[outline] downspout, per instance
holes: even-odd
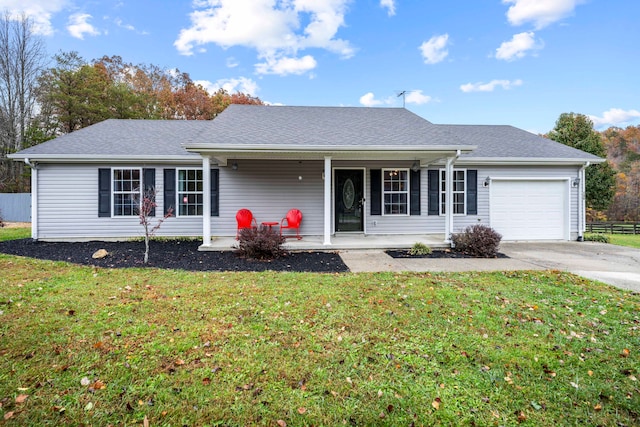
[[[38,168],[36,162],[32,163],[29,158],[25,158],[24,163],[31,168],[32,172],[31,173],[31,236],[35,241],[38,237],[38,174],[37,172]]]
[[[586,208],[585,185],[586,187],[585,178],[585,170],[591,163],[587,161],[579,170],[578,175],[579,180],[578,191],[578,241],[584,241],[584,232],[586,228]]]
[[[451,238],[453,227],[453,211],[452,188],[453,165],[462,152],[458,149],[455,156],[447,158],[445,178],[445,202],[445,238],[444,242],[449,244],[452,242]]]

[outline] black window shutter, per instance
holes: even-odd
[[[421,176],[420,174],[420,170],[415,171],[411,170],[410,173],[410,215],[421,215],[421,202],[420,198],[421,194],[420,189],[420,180]]]
[[[211,213],[210,211],[211,216],[219,216],[219,169],[211,169],[211,191],[210,195],[211,199]]]
[[[99,168],[99,180],[98,199],[99,197],[98,206],[98,217],[111,217],[111,169],[107,168]]]
[[[155,193],[155,168],[144,168],[143,171],[143,186],[144,190],[143,197],[151,196],[155,199],[156,194]],[[155,208],[154,207],[148,215],[152,217],[155,216]]]
[[[428,170],[428,215],[439,215],[439,170]]]
[[[467,215],[477,215],[477,170],[467,170],[466,179],[467,177]]]
[[[168,214],[169,208],[173,208],[173,215],[176,215],[177,206],[175,206],[176,198],[176,173],[175,169],[164,169],[164,215]]]
[[[370,172],[371,204],[370,211],[371,215],[382,215],[382,173],[381,169],[371,169]]]

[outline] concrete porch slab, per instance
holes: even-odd
[[[378,249],[402,249],[411,248],[415,243],[420,242],[432,248],[440,248],[449,247],[449,244],[444,243],[444,235],[380,235],[348,234],[338,234],[331,237],[331,245],[324,245],[322,236],[304,236],[300,241],[289,237],[284,245],[285,249],[292,251],[324,251],[347,250]],[[237,240],[233,237],[214,237],[210,245],[200,245],[199,251],[220,251],[233,250],[237,249]]]

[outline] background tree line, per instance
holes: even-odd
[[[127,119],[211,120],[231,104],[264,104],[260,99],[240,92],[230,93],[221,88],[212,94],[191,79],[188,73],[166,69],[156,65],[127,63],[120,56],[104,57],[87,62],[76,52],[61,52],[48,59],[43,40],[34,34],[32,21],[24,15],[16,19],[5,12],[0,19],[0,192],[28,192],[30,184],[29,171],[22,163],[9,160],[7,155],[64,134],[72,132],[110,118]]]
[[[5,12],[0,19],[0,192],[29,192],[29,171],[22,163],[11,161],[5,157],[11,153],[110,118],[133,119],[211,120],[231,104],[264,104],[260,99],[239,92],[232,94],[222,89],[212,94],[194,82],[187,73],[163,68],[156,65],[127,63],[119,56],[109,56],[87,61],[74,52],[61,52],[49,59],[42,39],[34,35],[32,22],[25,15],[16,19]],[[562,113],[546,137],[608,159],[605,163],[589,166],[586,171],[586,199],[589,217],[593,220],[640,221],[640,126],[623,129],[613,127],[601,132],[596,131],[591,120],[583,114]]]

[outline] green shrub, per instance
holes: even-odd
[[[422,256],[431,254],[432,251],[430,247],[425,244],[420,242],[416,242],[409,251],[409,254],[413,256]]]
[[[584,235],[584,241],[588,241],[604,243],[611,243],[611,237],[608,235],[600,233],[588,233]]]
[[[468,255],[476,257],[488,258],[497,257],[499,246],[502,236],[489,226],[479,225],[468,226],[462,233],[454,233],[452,236],[452,246],[454,251],[464,253]]]
[[[274,259],[284,254],[285,250],[281,247],[285,242],[285,238],[281,236],[279,232],[268,227],[262,227],[258,228],[246,228],[241,230],[239,234],[239,247],[237,253],[246,258],[267,260]]]

